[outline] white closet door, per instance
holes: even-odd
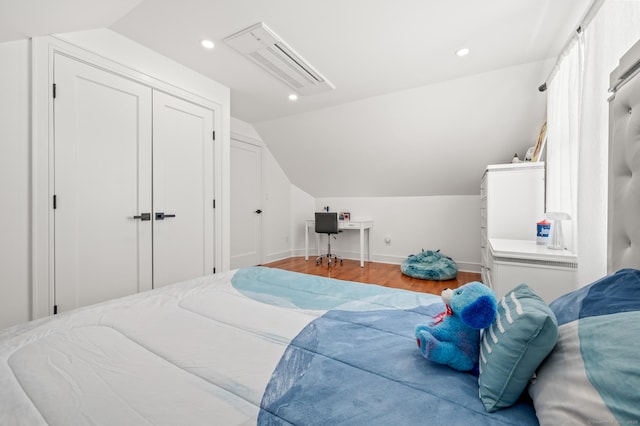
[[[213,155],[213,111],[155,90],[153,99],[153,192],[154,214],[154,288],[213,273],[214,260]],[[164,213],[164,219],[157,216]]]
[[[150,289],[152,285],[152,221],[142,221],[133,217],[142,213],[151,213],[151,89],[113,74],[57,54],[54,58],[54,76],[57,92],[54,101],[54,193],[57,199],[54,214],[55,239],[55,302],[61,311]]]
[[[231,223],[230,265],[232,269],[261,264],[262,225],[261,202],[261,147],[236,140],[231,140],[231,176],[230,180],[231,192]]]

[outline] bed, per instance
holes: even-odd
[[[525,402],[493,415],[486,412],[478,396],[477,377],[425,361],[415,345],[414,328],[445,308],[438,296],[343,281],[255,266],[195,280],[104,303],[9,329],[1,335],[0,424],[286,424],[423,424],[425,417],[453,419],[450,424],[467,424],[472,417],[474,424],[536,424],[531,403]]]
[[[210,276],[95,305],[7,329],[0,334],[0,425],[73,425],[85,424],[142,425],[196,425],[201,424],[246,425],[381,424],[523,425],[550,424],[583,424],[585,409],[591,421],[628,422],[638,417],[637,337],[640,333],[640,271],[628,268],[556,301],[558,318],[547,315],[539,322],[541,299],[522,293],[524,285],[514,289],[525,312],[533,312],[533,323],[523,320],[528,330],[520,348],[508,346],[505,354],[495,347],[479,377],[425,360],[415,345],[415,324],[427,323],[445,308],[438,296],[259,267],[252,267]],[[624,351],[612,357],[613,365],[600,358],[581,359],[579,340],[605,342],[603,356],[618,344]],[[616,394],[610,410],[583,373],[615,371],[616,375],[596,377],[595,381],[606,388],[620,389],[621,396]],[[544,362],[546,351],[531,366],[531,348],[551,340],[546,330],[560,325],[558,344]],[[498,371],[511,364],[497,396],[486,390],[492,357],[503,356],[492,364]],[[604,314],[584,315],[588,300],[606,308]],[[598,334],[598,340],[578,335],[585,330]],[[612,281],[619,290],[606,295]],[[528,382],[537,367],[537,383]],[[518,389],[509,389],[520,373]],[[606,313],[605,325],[598,318]]]
[[[245,268],[188,281],[15,326],[0,332],[0,425],[104,425],[195,425],[432,424],[436,425],[639,424],[640,420],[640,369],[638,362],[640,327],[640,199],[640,126],[633,111],[640,111],[640,81],[625,78],[635,72],[636,55],[621,61],[621,68],[614,73],[615,93],[611,105],[609,264],[612,273],[547,305],[524,284],[515,288],[500,301],[497,319],[482,337],[480,377],[425,360],[415,344],[414,326],[429,322],[446,308],[438,296],[331,279],[262,267]]]

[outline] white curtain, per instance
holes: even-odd
[[[564,223],[565,241],[570,249],[578,254],[578,280],[581,285],[586,285],[606,274],[607,227],[608,143],[608,96],[609,74],[617,66],[619,58],[640,38],[640,0],[606,0],[597,13],[559,59],[555,73],[549,83],[547,114],[548,125],[547,136],[547,211],[566,211],[572,216],[572,220]]]
[[[546,212],[566,212],[571,216],[571,220],[562,223],[565,242],[569,250],[576,251],[578,232],[574,232],[579,219],[578,204],[578,178],[580,134],[580,119],[582,111],[583,63],[583,36],[578,36],[559,59],[556,72],[548,87],[547,116],[547,179]]]

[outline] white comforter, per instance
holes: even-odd
[[[290,341],[309,323],[324,312],[268,305],[243,296],[230,285],[234,271],[170,286],[7,329],[0,334],[0,425],[32,425],[41,424],[64,425],[97,424],[139,425],[150,424],[256,424],[261,397],[273,371]]]

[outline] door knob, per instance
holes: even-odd
[[[255,211],[255,213],[260,214],[262,213],[262,210],[258,209]]]
[[[134,219],[139,219],[142,221],[147,221],[151,220],[151,214],[149,213],[142,213],[139,215],[133,216]]]
[[[166,218],[171,218],[175,217],[175,214],[166,214],[163,212],[156,212],[155,215],[155,219],[158,220],[163,220]]]

